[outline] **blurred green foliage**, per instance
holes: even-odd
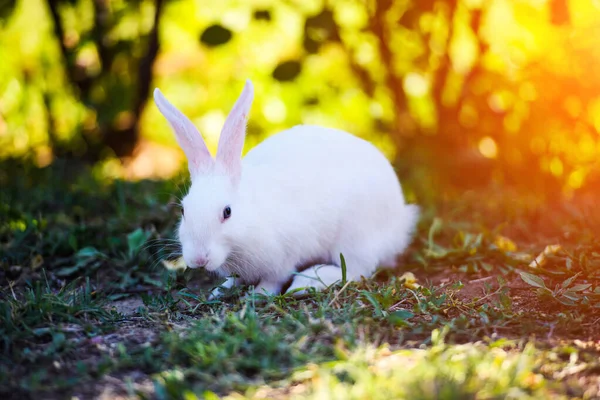
[[[197,124],[213,151],[225,117],[247,78],[252,79],[256,88],[246,150],[267,136],[298,123],[319,124],[341,128],[371,140],[396,162],[401,174],[422,165],[429,185],[451,182],[464,187],[496,181],[524,186],[531,190],[571,193],[599,186],[600,79],[594,71],[600,60],[600,5],[594,0],[460,0],[453,1],[323,0],[269,2],[262,0],[203,2],[188,0],[57,0],[19,0],[0,3],[0,157],[29,155],[42,165],[60,155],[106,162],[116,156],[125,161],[138,154],[145,140],[175,146],[173,135],[149,98],[156,85]]]

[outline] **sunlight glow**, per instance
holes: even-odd
[[[572,172],[569,176],[568,180],[568,184],[571,188],[576,189],[580,188],[583,184],[585,177],[585,173],[580,169],[577,170]]]
[[[459,74],[466,74],[473,66],[476,60],[478,54],[477,41],[475,35],[471,29],[461,24],[457,29],[456,37],[452,41],[449,49],[453,67]]]
[[[550,170],[550,171],[553,175],[558,177],[562,175],[563,173],[563,164],[561,160],[557,157],[554,157],[551,161],[549,166]]]
[[[251,78],[257,87],[251,119],[252,128],[248,143],[258,143],[264,138],[296,123],[313,123],[347,130],[373,143],[402,147],[400,135],[430,135],[464,135],[486,157],[496,159],[493,167],[499,171],[530,163],[532,175],[541,174],[562,187],[587,189],[585,180],[592,182],[600,175],[599,164],[594,162],[600,154],[600,81],[593,71],[600,62],[600,0],[571,0],[557,3],[549,0],[466,0],[459,2],[437,2],[433,8],[415,1],[393,1],[379,18],[365,2],[344,0],[279,3],[251,0],[244,2],[216,2],[207,8],[200,0],[186,0],[164,6],[159,32],[160,46],[152,73],[152,85],[158,87],[196,123],[211,153],[215,154],[221,129],[243,79]],[[115,26],[104,34],[112,54],[104,61],[94,27],[94,7],[67,2],[61,9],[64,34],[62,40],[72,65],[66,66],[54,32],[52,19],[42,0],[22,0],[0,28],[0,156],[36,154],[43,166],[54,159],[47,149],[56,152],[63,142],[79,157],[91,149],[80,133],[100,138],[102,132],[139,126],[141,138],[178,148],[172,133],[149,96],[140,118],[133,106],[137,83],[136,68],[144,53],[146,40],[137,40],[153,28],[153,2],[143,2],[141,10],[120,1],[110,13],[121,10]],[[153,167],[141,158],[131,168],[134,175],[143,175]],[[211,28],[218,28],[209,41],[201,39]],[[136,51],[123,50],[114,43],[125,43]],[[108,164],[102,168],[114,172],[117,168]]]
[[[200,131],[204,138],[208,147],[212,154],[215,154],[217,145],[221,130],[225,122],[226,116],[221,110],[212,110],[204,114],[204,116],[199,119],[199,123],[197,124],[200,128]]]
[[[278,98],[272,98],[267,101],[263,107],[263,112],[265,117],[269,122],[274,123],[279,123],[283,122],[286,118],[287,114],[287,109],[284,103]]]
[[[497,157],[498,151],[496,143],[491,137],[487,136],[479,140],[479,145],[478,147],[480,152],[484,157],[493,159]]]
[[[406,77],[404,80],[404,89],[408,95],[416,97],[422,97],[428,92],[429,88],[429,83],[426,78],[422,75],[417,73],[411,72]]]

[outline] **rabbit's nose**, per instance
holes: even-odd
[[[205,254],[205,256],[197,256],[194,260],[197,267],[205,267],[208,262],[208,258]]]

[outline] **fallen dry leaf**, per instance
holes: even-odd
[[[517,247],[515,243],[510,239],[506,237],[499,235],[495,238],[494,244],[501,250],[504,251],[513,252],[517,250]]]
[[[560,245],[556,244],[554,245],[548,245],[529,265],[530,268],[535,268],[543,266],[547,261],[547,256],[555,254],[559,252],[562,248]]]
[[[407,288],[412,289],[416,289],[420,287],[420,286],[417,282],[416,278],[412,272],[406,272],[399,278],[405,280],[404,285]]]
[[[183,259],[183,257],[179,257],[178,259],[174,260],[162,260],[162,263],[165,268],[171,270],[185,270],[187,267]]]
[[[41,266],[44,262],[44,261],[43,257],[39,254],[37,255],[31,259],[31,263],[30,266],[32,270],[35,270]]]

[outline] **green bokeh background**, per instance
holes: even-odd
[[[134,179],[172,176],[184,161],[167,124],[150,99],[155,86],[195,122],[214,152],[222,124],[247,78],[254,82],[256,94],[250,118],[246,150],[276,132],[300,123],[317,124],[344,129],[375,143],[397,165],[400,176],[435,190],[440,187],[470,188],[495,182],[550,194],[594,193],[599,184],[600,79],[596,70],[600,60],[600,3],[596,0],[522,0],[396,1],[337,0],[233,1],[156,0],[112,1],[106,0],[0,1],[0,158],[14,158],[44,166],[59,158],[77,159],[95,165],[101,175]]]

